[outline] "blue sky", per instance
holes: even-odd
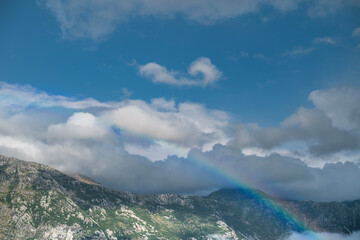
[[[299,1],[295,0],[232,1],[206,0],[181,1],[145,0],[69,1],[65,0],[13,1],[0,2],[0,153],[49,164],[67,172],[76,171],[88,175],[113,188],[134,191],[196,193],[230,185],[224,180],[191,161],[191,152],[200,149],[204,157],[223,172],[252,186],[277,195],[298,199],[335,200],[353,199],[360,196],[359,187],[353,180],[359,177],[360,144],[360,3],[354,0]],[[346,185],[343,192],[331,192],[330,187],[338,183],[338,189]],[[294,173],[279,179],[279,174],[284,171]],[[247,176],[243,169],[251,169],[253,176]],[[103,168],[94,169],[100,158]],[[143,180],[133,178],[141,172],[144,176]],[[124,171],[121,177],[115,172]],[[262,173],[271,169],[267,176]],[[346,174],[348,179],[340,181]]]
[[[68,39],[64,39],[59,25],[53,13],[46,8],[45,4],[34,1],[3,1],[1,8],[1,32],[0,47],[2,53],[0,57],[1,79],[9,83],[29,84],[51,93],[72,96],[84,96],[106,101],[122,99],[122,88],[126,88],[133,93],[132,98],[140,98],[146,100],[157,97],[173,98],[178,101],[189,101],[203,103],[209,107],[224,110],[233,114],[238,121],[257,122],[264,126],[275,125],[300,105],[309,106],[308,95],[312,90],[342,86],[358,85],[359,66],[360,62],[358,45],[359,39],[352,37],[352,31],[359,26],[360,19],[359,8],[355,8],[351,5],[346,5],[324,16],[310,17],[306,8],[300,4],[296,10],[281,12],[268,6],[263,6],[255,12],[234,18],[221,20],[208,24],[203,24],[180,16],[170,19],[153,16],[135,17],[116,24],[115,29],[99,40],[94,40],[88,37]],[[205,88],[177,87],[155,84],[137,74],[137,69],[131,63],[135,62],[141,64],[155,62],[175,70],[186,72],[189,64],[199,57],[208,57],[223,74],[223,78],[213,86]],[[306,49],[315,48],[308,53],[291,56],[282,56],[286,51],[290,51],[295,47]],[[335,44],[314,44],[314,38],[329,37],[334,39]]]

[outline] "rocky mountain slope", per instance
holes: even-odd
[[[241,189],[222,189],[206,197],[192,196],[183,196],[172,194],[153,195],[149,194],[134,194],[110,190],[83,176],[71,177],[45,165],[0,156],[0,239],[261,239],[274,240],[286,235],[291,231],[300,231],[299,227],[290,217],[282,215],[280,211]],[[293,201],[278,201],[260,192],[258,194],[268,199],[271,205],[280,206],[296,214],[301,220],[307,224],[307,228],[318,231],[349,233],[360,229],[360,201],[319,203],[308,201],[301,202]]]

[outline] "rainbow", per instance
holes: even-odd
[[[284,222],[289,222],[293,223],[294,230],[300,233],[304,233],[307,240],[321,240],[320,236],[318,235],[303,222],[300,217],[296,216],[296,214],[289,211],[288,209],[281,205],[276,203],[267,197],[260,193],[256,191],[256,184],[249,178],[245,180],[243,179],[239,179],[235,174],[230,172],[229,169],[222,168],[212,163],[212,161],[200,150],[190,150],[187,154],[187,159],[195,164],[202,167],[212,173],[220,177],[225,180],[233,186],[241,189],[249,196],[258,201],[262,203],[270,209],[274,211],[279,219]],[[150,137],[143,134],[137,133],[127,128],[126,131],[139,137],[153,141],[154,139]],[[186,154],[186,150],[182,149],[177,149],[185,156]],[[244,178],[247,176],[241,176]]]
[[[215,165],[200,151],[190,151],[188,155],[188,159],[193,162],[197,164],[211,172],[221,177],[227,181],[234,186],[242,189],[248,195],[254,199],[262,203],[270,209],[274,211],[276,215],[281,221],[293,223],[294,230],[301,233],[306,233],[307,239],[319,240],[321,238],[313,232],[300,218],[286,208],[281,205],[276,203],[258,192],[247,183],[247,181],[241,180],[233,174],[226,170],[222,169]]]

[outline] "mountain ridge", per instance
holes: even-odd
[[[221,189],[205,197],[197,196],[184,196],[176,194],[136,194],[112,190],[100,185],[93,185],[79,181],[74,178],[46,165],[24,161],[0,155],[0,232],[0,239],[193,239],[258,239],[272,239],[276,240],[287,235],[292,231],[301,231],[294,220],[277,216],[278,212],[250,195],[246,195],[242,189]],[[335,232],[347,234],[360,230],[360,200],[343,202],[337,202],[319,203],[311,201],[296,201],[276,200],[265,194],[271,202],[296,214],[309,230]]]

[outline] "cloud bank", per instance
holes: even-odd
[[[291,115],[282,121],[278,127],[264,128],[252,123],[234,124],[230,115],[220,110],[210,109],[203,105],[189,102],[178,102],[161,98],[153,99],[149,102],[129,99],[118,102],[101,102],[90,98],[82,99],[51,95],[31,87],[0,83],[0,153],[6,155],[47,164],[69,173],[79,173],[87,175],[112,188],[137,192],[156,192],[195,193],[209,191],[221,187],[236,187],[238,183],[260,189],[270,194],[281,197],[302,200],[308,199],[321,201],[342,200],[352,200],[360,197],[360,170],[359,166],[360,152],[360,123],[359,104],[360,88],[341,88],[313,91],[308,98],[315,104],[313,108],[300,107]]]
[[[360,90],[357,88],[337,88],[335,89],[314,91],[310,93],[309,98],[314,104],[315,108],[307,108],[301,107],[290,116],[282,121],[279,127],[262,128],[255,124],[242,124],[234,125],[233,128],[237,133],[232,140],[232,145],[243,149],[248,148],[257,149],[263,151],[269,150],[272,151],[277,148],[290,149],[294,150],[289,156],[301,157],[305,162],[308,158],[308,164],[313,164],[322,160],[330,162],[333,157],[335,161],[343,161],[350,160],[349,157],[354,161],[359,160],[360,134],[360,112],[358,102],[359,102]]]

